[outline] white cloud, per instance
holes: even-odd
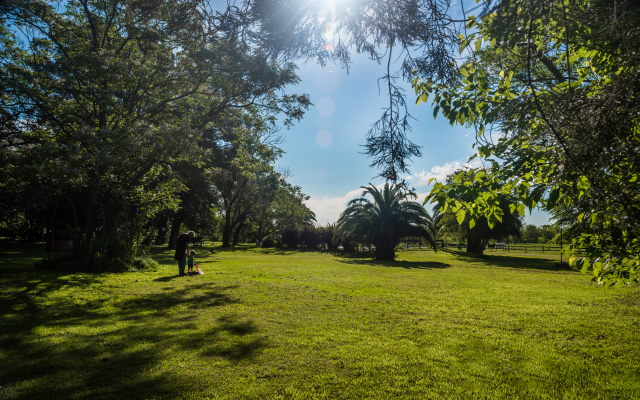
[[[464,164],[459,161],[456,161],[442,165],[433,166],[429,172],[422,170],[421,172],[412,174],[419,179],[413,184],[420,186],[428,185],[430,179],[434,178],[438,181],[441,182],[445,180],[447,175],[451,174],[457,170],[463,168],[476,168],[480,166],[480,160],[475,159]]]
[[[359,197],[362,195],[363,189],[358,189],[350,191],[343,196],[339,197],[329,197],[331,196],[317,197],[312,196],[309,200],[304,203],[316,214],[317,223],[323,225],[329,222],[333,223],[337,221],[340,215],[346,208],[349,201]],[[381,184],[375,186],[381,189],[385,184]]]

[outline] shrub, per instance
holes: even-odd
[[[271,248],[276,246],[276,243],[273,237],[269,236],[266,236],[262,241],[262,247],[265,248]]]
[[[287,247],[294,248],[298,245],[299,241],[299,233],[298,229],[289,227],[291,228],[285,228],[281,233],[281,239],[282,243],[286,245]]]
[[[142,249],[132,244],[128,245],[120,243],[110,243],[102,239],[94,239],[88,240],[78,234],[74,239],[74,245],[70,252],[47,257],[36,262],[35,267],[61,271],[78,272],[116,272],[137,271],[154,270],[158,267],[158,263],[145,254]]]
[[[130,270],[141,271],[156,271],[159,266],[159,263],[153,259],[147,256],[142,257],[137,257],[133,259]]]
[[[318,229],[319,233],[320,240],[324,248],[331,250],[337,249],[339,245],[339,241],[334,237],[337,229],[335,224],[327,223],[326,226],[322,227]]]
[[[307,248],[316,248],[321,243],[320,238],[320,230],[316,229],[313,225],[306,225],[303,229],[300,235],[301,241],[305,244]]]

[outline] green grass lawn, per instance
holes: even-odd
[[[43,256],[38,245],[0,244],[0,399],[221,399],[230,398],[309,399],[478,398],[623,399],[640,398],[640,289],[636,286],[625,289],[603,290],[590,285],[590,277],[568,269],[557,270],[552,259],[497,254],[481,259],[454,252],[404,251],[396,262],[383,262],[335,253],[266,249],[244,246],[229,250],[214,246],[198,249],[197,260],[206,275],[178,278],[170,249],[154,248],[153,253],[162,266],[157,272],[95,275],[58,273],[33,269],[33,263]]]

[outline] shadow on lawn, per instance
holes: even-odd
[[[219,358],[231,363],[249,361],[269,344],[266,339],[256,335],[260,331],[253,321],[216,312],[207,314],[213,317],[209,320],[201,318],[202,312],[240,302],[232,295],[237,286],[222,286],[204,282],[195,287],[165,287],[148,293],[140,292],[123,293],[120,288],[103,289],[99,286],[86,287],[102,280],[105,276],[84,274],[69,275],[31,269],[22,274],[0,274],[0,286],[14,289],[0,291],[0,318],[3,328],[0,334],[0,346],[3,350],[3,364],[11,367],[0,369],[0,397],[16,399],[89,398],[177,398],[197,387],[207,387],[207,383],[184,379],[183,371],[192,371],[185,363],[184,354],[197,354],[198,358],[220,364]],[[55,291],[72,290],[70,295],[56,296]]]
[[[539,257],[522,257],[498,255],[485,255],[481,257],[474,254],[458,251],[447,250],[445,252],[453,256],[458,260],[470,262],[471,263],[494,267],[533,270],[568,273],[579,273],[581,272],[568,266],[560,267],[556,266],[557,260],[546,259]]]
[[[442,269],[452,267],[452,265],[447,263],[440,262],[426,261],[407,261],[403,260],[399,261],[381,261],[368,259],[364,260],[340,260],[338,261],[346,264],[365,265],[371,265],[392,268],[417,269]]]
[[[569,266],[563,267],[556,266],[557,261],[538,257],[522,257],[497,255],[485,255],[481,257],[477,255],[459,251],[445,250],[438,251],[453,256],[453,259],[447,262],[427,261],[408,261],[404,260],[390,261],[379,261],[373,259],[373,254],[369,252],[356,252],[328,251],[329,254],[340,258],[339,262],[350,264],[373,265],[410,269],[439,269],[451,267],[455,265],[459,265],[460,261],[468,263],[472,265],[481,265],[489,267],[534,270],[565,273],[581,273]]]

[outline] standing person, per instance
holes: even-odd
[[[187,233],[181,233],[178,237],[176,243],[176,249],[174,257],[174,260],[178,261],[179,276],[185,276],[186,257],[186,253],[190,247],[191,239],[196,235],[192,230]]]
[[[189,252],[189,256],[187,258],[187,269],[189,276],[193,271],[194,264],[195,262],[195,257],[196,253],[193,249]]]

